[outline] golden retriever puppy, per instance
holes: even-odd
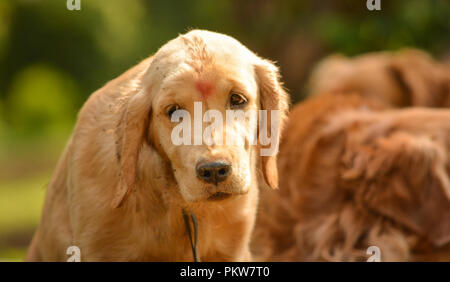
[[[414,106],[437,107],[450,107],[450,68],[433,60],[429,55],[419,50],[408,49],[397,52],[384,52],[365,54],[352,59],[339,55],[333,55],[323,60],[312,74],[310,82],[310,93],[318,94],[323,93],[350,93],[357,92],[366,97],[377,99],[386,104],[398,107]]]
[[[369,247],[374,246],[378,248],[381,261],[450,260],[450,109],[420,108],[393,109],[374,99],[370,99],[358,93],[333,93],[315,96],[297,105],[292,109],[280,148],[279,160],[280,192],[263,191],[261,198],[262,203],[254,236],[255,258],[262,260],[301,261],[365,261],[373,254]]]
[[[260,150],[273,145],[250,143],[249,138],[257,131],[255,113],[260,110],[279,111],[279,116],[267,130],[276,144],[288,105],[288,98],[279,81],[278,69],[270,62],[260,58],[229,36],[201,30],[193,30],[167,43],[153,56],[143,61],[93,94],[80,111],[74,131],[49,185],[41,222],[29,249],[27,260],[58,261],[67,260],[66,250],[71,246],[79,247],[82,261],[193,261],[196,256],[202,261],[250,261],[249,240],[254,225],[258,194],[258,185],[265,181],[272,189],[277,186],[276,154],[261,154]],[[238,110],[251,112],[250,116],[228,122],[221,129],[208,127],[217,118]],[[187,121],[187,129],[194,128],[193,133],[183,135],[182,144],[174,142],[175,128]],[[209,141],[198,143],[195,138],[205,136],[206,128],[210,128]],[[219,141],[226,136],[237,142],[233,146]]]

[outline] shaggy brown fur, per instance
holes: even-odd
[[[333,55],[323,60],[312,74],[310,82],[310,93],[314,94],[329,93],[352,93],[357,92],[366,97],[379,100],[384,103],[398,107],[416,106],[431,107],[450,107],[450,68],[434,60],[427,54],[421,51],[413,49],[408,49],[393,53],[387,52],[366,54],[352,59],[339,55]]]
[[[263,191],[253,245],[258,260],[294,261],[365,261],[370,256],[365,253],[369,246],[380,247],[382,261],[423,261],[450,260],[450,109],[396,108],[413,105],[445,107],[449,105],[448,76],[441,67],[434,69],[429,58],[422,53],[409,51],[396,57],[385,54],[372,54],[346,63],[347,72],[339,73],[339,63],[330,69],[320,66],[314,77],[313,88],[330,91],[309,99],[293,108],[281,144],[279,157],[280,191]]]

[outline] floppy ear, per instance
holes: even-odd
[[[259,59],[255,66],[255,72],[259,90],[261,107],[262,110],[267,110],[267,130],[268,136],[276,136],[276,143],[279,142],[281,131],[286,121],[289,102],[288,94],[285,91],[280,80],[280,75],[277,67],[271,62],[267,60]],[[277,144],[277,150],[274,155],[266,156],[261,156],[261,161],[264,178],[267,184],[272,188],[278,188],[278,182],[277,159],[276,154],[278,151],[278,143]],[[271,126],[271,110],[279,110],[279,115],[278,124]],[[270,143],[269,145],[261,147],[270,147]]]
[[[412,136],[404,133],[396,133],[388,137],[379,138],[373,143],[360,146],[353,144],[347,148],[342,162],[348,166],[341,172],[343,177],[354,189],[356,202],[364,208],[388,218],[419,235],[438,247],[450,242],[450,174],[446,148],[427,137]]]
[[[416,50],[405,50],[396,55],[389,66],[389,71],[404,93],[405,106],[450,107],[450,70],[443,65],[437,63],[426,53]]]
[[[149,89],[142,89],[136,94],[129,98],[128,102],[124,107],[121,120],[117,130],[117,151],[120,168],[120,180],[116,189],[116,192],[111,204],[115,208],[120,207],[135,187],[138,156],[144,140],[150,117],[151,105],[151,99],[149,93]]]

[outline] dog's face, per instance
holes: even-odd
[[[181,193],[185,200],[190,201],[223,199],[235,194],[243,194],[248,192],[251,183],[252,173],[250,167],[254,166],[256,148],[252,144],[251,138],[256,134],[257,112],[260,108],[256,82],[252,65],[245,58],[234,61],[228,58],[232,53],[219,52],[212,55],[211,61],[200,62],[202,70],[188,63],[182,63],[173,74],[169,74],[163,82],[152,103],[151,134],[151,141],[169,160],[177,183]],[[237,111],[246,112],[248,117],[227,122],[227,116]],[[184,132],[177,131],[184,125]],[[235,144],[227,144],[232,140]]]
[[[185,35],[182,35],[163,46],[156,54],[142,81],[143,90],[133,98],[133,104],[149,117],[145,132],[147,141],[171,167],[175,181],[183,198],[186,202],[221,200],[233,196],[247,193],[256,174],[257,166],[262,170],[266,181],[272,187],[277,186],[277,172],[275,155],[260,157],[260,147],[257,140],[259,110],[279,110],[280,118],[275,127],[279,129],[284,121],[288,103],[287,96],[283,90],[279,81],[277,68],[270,62],[260,59],[237,41],[225,35],[203,31],[192,31]],[[276,137],[278,142],[279,132],[273,132],[269,134]],[[131,175],[126,184],[134,183]]]

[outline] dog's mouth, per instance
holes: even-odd
[[[217,192],[215,193],[209,197],[208,196],[208,200],[212,201],[216,201],[223,200],[230,197],[232,195],[231,193],[221,192]]]

